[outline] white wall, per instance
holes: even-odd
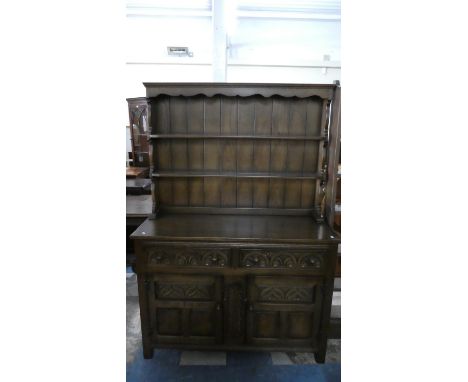
[[[267,1],[263,0],[248,1],[244,0],[211,0],[216,1],[226,1],[230,10],[225,19],[227,27],[226,82],[330,83],[340,79],[341,72],[340,3],[336,0],[298,0],[291,2],[284,0]],[[213,78],[212,58],[213,40],[212,11],[217,8],[208,0],[179,1],[155,0],[127,0],[126,39],[125,45],[126,61],[125,90],[128,97],[145,96],[144,82],[211,82]],[[167,46],[188,46],[193,53],[193,57],[172,57],[167,55]],[[125,123],[129,124],[127,115]]]
[[[336,80],[340,80],[340,69],[328,69],[326,74],[322,74],[322,69],[302,67],[277,67],[253,66],[251,67],[228,67],[228,73],[227,75],[229,82],[256,82],[267,83],[271,82],[276,83],[332,83]]]

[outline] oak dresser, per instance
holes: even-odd
[[[188,83],[145,83],[150,137],[150,160],[152,184],[152,214],[131,236],[135,245],[144,357],[152,358],[154,348],[224,350],[314,351],[317,362],[324,362],[333,288],[333,281],[339,237],[333,230],[337,156],[339,141],[340,109],[340,85]]]

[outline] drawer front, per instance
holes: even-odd
[[[230,254],[231,250],[227,248],[207,247],[173,246],[161,246],[156,245],[152,246],[149,246],[143,249],[146,255],[146,266],[151,267],[162,267],[166,266],[208,268],[222,268],[229,267],[231,258]]]
[[[317,248],[294,250],[296,249],[240,249],[240,267],[244,268],[259,269],[281,269],[304,270],[312,271],[320,273],[324,272],[326,268],[325,262],[327,257],[328,247],[315,247]]]

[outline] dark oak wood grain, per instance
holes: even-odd
[[[139,284],[144,356],[151,359],[154,346],[190,349],[306,351],[314,352],[318,362],[323,362],[325,357],[338,244],[340,240],[327,221],[330,207],[330,167],[335,164],[334,154],[339,126],[339,89],[336,85],[238,84],[165,84],[146,84],[151,135],[150,140],[152,192],[152,216],[144,221],[131,236],[135,243],[136,263]]]
[[[333,96],[334,85],[324,84],[317,84],[313,85],[307,84],[268,84],[262,83],[258,84],[248,83],[186,83],[175,82],[177,83],[144,83],[147,97],[156,97],[161,95],[193,97],[201,94],[207,97],[212,97],[219,94],[230,96],[248,97],[254,95],[260,95],[264,97],[280,96],[285,97],[298,97],[302,98],[315,96],[327,99],[331,99]]]
[[[148,219],[130,236],[134,239],[144,240],[161,239],[189,241],[195,240],[224,241],[248,241],[290,243],[339,243],[339,237],[325,224],[318,224],[309,216],[284,216],[241,215],[175,214],[163,214],[156,219]]]
[[[337,176],[338,170],[339,156],[341,144],[341,88],[338,86],[335,90],[335,102],[333,103],[330,130],[330,142],[328,150],[328,163],[327,167],[328,173],[328,181],[326,189],[326,209],[327,221],[330,226],[333,227],[334,222],[336,198]]]
[[[240,139],[263,140],[292,140],[307,141],[311,140],[314,141],[318,141],[326,139],[325,137],[321,136],[275,136],[264,134],[266,135],[231,135],[209,134],[154,134],[149,137],[151,139],[228,139],[226,140],[235,139]],[[269,129],[270,128],[269,124],[264,124],[257,128],[257,132],[260,128]],[[257,114],[256,118],[258,118],[258,110]]]

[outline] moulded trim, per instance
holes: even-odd
[[[207,97],[213,97],[217,95],[246,97],[258,95],[268,98],[274,96],[303,98],[316,96],[325,99],[332,99],[336,85],[332,84],[261,84],[227,83],[144,83],[146,90],[146,96],[150,98],[162,95],[173,96],[181,96],[190,97],[198,95],[203,95]]]

